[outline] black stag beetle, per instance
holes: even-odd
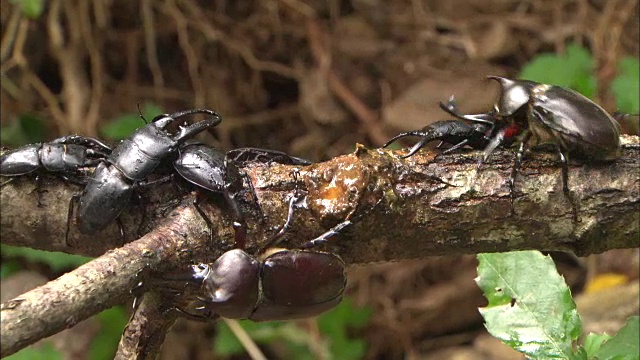
[[[138,129],[129,138],[124,140],[116,147],[108,158],[97,166],[93,175],[89,180],[82,194],[71,199],[69,217],[71,217],[74,203],[79,202],[76,218],[80,231],[85,234],[92,234],[103,229],[117,218],[130,202],[134,189],[145,185],[147,177],[152,174],[162,161],[177,153],[178,149],[185,141],[208,128],[218,125],[222,119],[215,111],[204,109],[193,109],[170,114],[166,114],[155,117],[150,123]],[[165,128],[183,117],[191,114],[203,114],[211,116],[203,120],[188,126],[180,126],[178,133],[174,135],[168,132]],[[124,237],[122,226],[120,225],[121,237]]]
[[[30,144],[4,153],[0,158],[0,176],[9,177],[15,177],[43,171],[57,175],[69,182],[83,186],[87,182],[78,171],[82,168],[95,166],[106,158],[111,152],[110,147],[97,139],[76,135],[71,135],[58,138],[46,143],[40,143]],[[2,186],[13,180],[11,179],[1,184]]]
[[[308,160],[292,156],[280,151],[254,148],[241,148],[232,150],[226,153],[195,141],[189,141],[179,148],[179,156],[173,163],[176,173],[190,183],[208,192],[221,193],[225,201],[233,213],[236,246],[241,248],[245,246],[247,230],[244,211],[238,197],[246,189],[243,182],[245,176],[238,167],[248,162],[275,163],[290,165],[299,165],[303,166],[312,164]],[[200,207],[203,197],[196,197],[193,204],[200,215],[207,224],[210,232],[210,245],[213,246],[213,234],[211,221]],[[249,190],[253,193],[251,182],[247,181],[249,185]]]
[[[262,321],[287,320],[315,316],[334,307],[341,301],[346,284],[345,263],[339,256],[326,252],[291,249],[266,253],[257,258],[240,249],[234,249],[226,252],[212,263],[193,265],[185,273],[176,272],[151,279],[152,283],[181,293],[184,289],[185,284],[198,286],[204,296],[200,296],[196,302],[196,313],[177,308],[186,318],[202,321],[207,321],[221,317]],[[303,247],[309,248],[325,242],[331,237],[341,232],[344,228],[360,219],[373,210],[382,200],[354,217],[353,212],[343,221],[318,237],[306,243]],[[297,189],[290,200],[287,220],[278,233],[265,243],[264,249],[273,246],[289,230],[295,209],[304,207],[305,196]]]
[[[81,171],[88,167],[93,167],[106,158],[111,152],[111,148],[97,139],[76,135],[71,135],[55,139],[50,142],[30,144],[4,153],[0,158],[0,176],[12,178],[0,184],[0,188],[11,182],[14,177],[31,174],[36,174],[36,187],[38,206],[43,206],[40,197],[40,176],[43,172],[53,174],[72,184],[83,186],[87,183],[87,173]]]
[[[404,137],[411,136],[421,137],[421,140],[412,146],[408,153],[400,157],[407,158],[413,155],[429,142],[436,140],[441,140],[437,147],[440,148],[444,143],[452,145],[442,153],[448,153],[465,146],[471,147],[474,149],[484,149],[489,142],[489,135],[493,130],[496,124],[491,113],[485,114],[475,115],[476,122],[471,122],[464,120],[456,119],[436,121],[421,129],[401,133],[397,135],[384,144],[383,148],[387,147],[399,139]],[[439,105],[448,112],[458,112],[454,97],[451,97],[446,105],[442,103]]]

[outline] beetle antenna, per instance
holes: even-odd
[[[146,124],[148,124],[148,122],[143,115],[141,111],[140,103],[138,101],[137,105],[137,109],[138,109],[139,116],[143,121]]]

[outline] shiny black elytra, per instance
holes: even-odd
[[[440,120],[432,123],[419,130],[410,131],[398,134],[382,146],[387,147],[399,139],[404,137],[411,136],[421,137],[420,141],[413,145],[409,152],[400,158],[407,158],[413,155],[430,141],[440,140],[439,148],[444,143],[453,145],[442,152],[448,153],[464,146],[469,146],[475,149],[483,149],[488,143],[489,139],[487,136],[492,126],[482,123],[469,123],[462,120]]]
[[[205,109],[194,109],[155,117],[152,122],[138,129],[131,136],[120,143],[106,160],[98,165],[81,195],[72,199],[70,206],[70,218],[75,201],[79,202],[76,216],[78,227],[83,234],[92,234],[101,230],[118,218],[120,214],[129,203],[135,188],[144,185],[146,180],[163,160],[177,152],[179,146],[192,137],[208,128],[218,125],[221,121],[221,117],[214,111]],[[178,133],[174,135],[167,131],[166,127],[183,117],[191,114],[205,114],[211,116],[206,119],[185,127],[180,126]]]
[[[219,150],[191,140],[180,147],[178,156],[173,165],[177,174],[187,181],[208,193],[220,193],[231,209],[233,214],[236,247],[244,248],[246,241],[247,227],[245,217],[238,197],[244,189],[243,182],[244,175],[240,172],[239,166],[251,161],[266,163],[272,162],[289,165],[311,165],[310,161],[289,155],[283,152],[268,149],[248,148],[240,148],[224,153]],[[198,196],[194,202],[194,206],[200,215],[208,225],[210,233],[210,245],[213,246],[213,238],[212,223],[199,205],[204,198]]]
[[[110,147],[96,139],[77,135],[59,137],[51,142],[30,144],[4,153],[0,158],[0,176],[7,177],[15,177],[43,171],[54,174],[72,183],[82,185],[86,182],[77,172],[81,168],[94,166],[105,159],[111,152]],[[2,184],[8,183],[11,179]]]

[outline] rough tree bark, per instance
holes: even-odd
[[[435,255],[505,251],[529,249],[571,251],[579,255],[598,253],[611,249],[637,247],[640,228],[640,147],[638,137],[623,136],[624,156],[614,163],[573,165],[570,170],[570,187],[578,204],[578,222],[573,221],[572,207],[562,191],[559,165],[554,154],[535,153],[527,160],[517,179],[515,202],[511,205],[508,182],[513,159],[513,152],[499,151],[480,171],[475,182],[477,152],[465,152],[441,156],[425,151],[405,160],[392,151],[358,147],[354,153],[306,167],[298,167],[299,176],[293,177],[294,166],[249,164],[244,169],[255,190],[256,199],[247,198],[247,206],[259,204],[260,210],[250,206],[248,252],[258,252],[262,242],[275,232],[285,219],[288,200],[296,186],[306,192],[306,208],[296,212],[294,224],[282,246],[296,247],[336,224],[353,212],[359,213],[377,206],[359,222],[343,234],[335,237],[325,249],[339,254],[350,264],[398,260]],[[134,202],[122,217],[128,240],[134,240],[140,228],[149,233],[121,247],[117,226],[111,226],[95,236],[82,236],[71,224],[70,247],[65,242],[68,199],[81,190],[52,177],[43,183],[40,194],[42,206],[38,206],[35,181],[24,176],[1,188],[1,238],[3,243],[100,257],[59,278],[3,304],[1,310],[2,356],[6,356],[129,298],[143,270],[161,271],[215,258],[233,246],[231,220],[221,201],[214,197],[202,205],[213,223],[214,247],[208,248],[208,228],[191,204],[195,194],[180,194],[172,184],[162,185],[143,194],[141,203]],[[153,358],[161,345],[166,330],[175,319],[174,312],[165,313],[171,307],[159,293],[151,292],[145,295],[141,305],[130,322],[121,341],[118,358]]]

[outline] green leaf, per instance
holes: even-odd
[[[17,261],[7,260],[3,259],[1,264],[0,265],[0,279],[3,279],[21,270],[22,268],[18,262]]]
[[[98,314],[97,318],[100,323],[101,329],[92,341],[89,352],[90,354],[89,358],[93,360],[106,360],[113,359],[124,328],[129,320],[129,316],[122,306],[117,306],[110,309],[105,310]]]
[[[100,133],[107,138],[113,140],[121,140],[130,136],[135,130],[144,125],[144,122],[136,112],[132,114],[126,114],[116,118],[100,128]],[[146,102],[142,107],[141,111],[143,117],[149,121],[157,115],[162,113],[162,110],[157,106]]]
[[[632,316],[627,321],[625,325],[620,329],[616,335],[612,337],[605,343],[601,347],[595,354],[595,358],[599,360],[608,360],[612,359],[619,360],[636,360],[640,358],[640,335],[639,328],[640,318],[637,316]]]
[[[2,131],[0,133],[0,139],[5,146],[17,147],[31,143],[41,142],[45,140],[46,134],[45,121],[38,116],[33,114],[26,113],[20,115],[16,120],[9,122],[7,126],[2,127]]]
[[[490,254],[479,254],[478,277],[476,281],[488,300],[488,306],[479,309],[485,321],[485,326],[492,335],[511,347],[533,358],[540,359],[575,359],[580,357],[572,351],[573,342],[581,335],[581,323],[569,289],[564,280],[558,273],[551,258],[536,251],[521,251],[517,252]]]
[[[588,357],[592,358],[595,354],[605,342],[611,338],[611,336],[604,334],[597,334],[591,333],[586,336],[583,346],[585,350]]]
[[[636,114],[640,111],[640,100],[639,96],[640,92],[640,62],[638,58],[630,57],[626,57],[621,59],[618,65],[618,76],[612,81],[611,88],[616,100],[616,104],[619,111],[627,113]]]
[[[565,54],[554,54],[546,53],[535,56],[528,64],[524,66],[519,75],[519,78],[530,80],[542,83],[571,88],[590,98],[595,94],[597,83],[593,73],[593,58],[586,49],[574,44],[567,45]]]
[[[51,342],[46,341],[41,345],[28,347],[14,354],[2,359],[7,360],[27,360],[40,359],[55,360],[62,359],[62,355],[56,350]]]
[[[317,319],[318,323],[318,327],[323,335],[327,337],[330,343],[329,349],[334,358],[347,359],[360,359],[366,354],[367,344],[361,339],[353,339],[349,337],[347,331],[350,329],[360,329],[366,326],[369,322],[372,312],[370,308],[355,308],[350,298],[345,298],[338,306],[322,315]]]
[[[80,266],[91,260],[91,258],[59,252],[51,252],[23,247],[17,247],[5,245],[0,245],[0,250],[3,256],[23,257],[33,262],[40,262],[45,263],[50,266],[53,271],[61,271]]]
[[[42,14],[44,9],[44,0],[11,0],[12,3],[18,5],[21,9],[24,16],[31,19],[35,19],[39,18]]]

